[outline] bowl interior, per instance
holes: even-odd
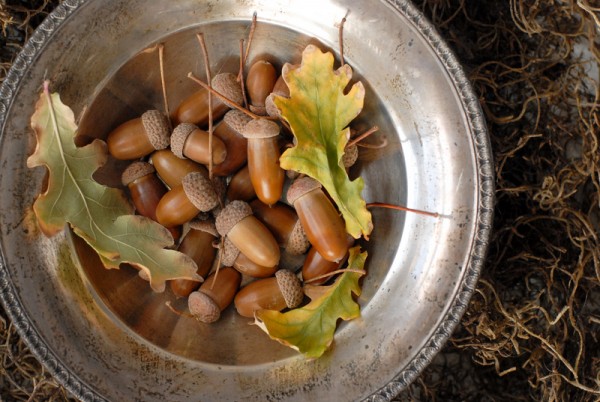
[[[138,277],[137,272],[129,267],[106,271],[92,249],[79,239],[74,238],[73,244],[81,263],[81,267],[93,293],[124,326],[157,346],[186,358],[222,365],[263,364],[292,356],[295,352],[271,340],[258,327],[249,325],[253,321],[236,314],[233,305],[223,312],[222,318],[215,324],[207,325],[174,313],[166,303],[182,311],[186,308],[185,299],[177,299],[169,288],[163,293],[152,292],[147,283]],[[109,132],[123,122],[139,116],[148,109],[164,109],[157,49],[137,53],[105,81],[80,121],[78,134],[81,142],[96,138],[106,139]],[[185,76],[190,72],[206,80],[196,28],[181,31],[161,39],[164,46],[164,68],[169,108],[176,108],[180,102],[200,87]],[[405,172],[397,134],[386,109],[363,78],[357,73],[355,78],[363,81],[367,88],[365,109],[351,126],[360,132],[376,125],[392,140],[385,151],[369,153],[370,163],[362,161],[353,167],[351,175],[366,174],[374,168],[373,159],[385,159],[387,174],[379,179],[383,182],[395,181],[395,191],[402,193]],[[280,73],[284,62],[300,64],[302,50],[309,44],[315,44],[325,51],[327,47],[313,38],[280,25],[260,23],[255,31],[248,64],[258,57],[271,61]],[[248,22],[232,21],[203,25],[201,29],[207,41],[211,71],[236,73],[239,68],[239,38],[247,36]],[[374,295],[374,284],[381,283],[393,256],[393,249],[363,242],[370,255],[368,267],[369,278],[365,283],[367,295]],[[96,179],[108,185],[120,185],[120,172],[128,163],[112,159],[98,172]],[[402,213],[388,213],[386,218],[396,230],[386,232],[386,244],[398,244],[402,231]],[[370,200],[386,200],[386,191],[378,191],[376,186],[369,186],[364,196]],[[283,261],[280,267],[298,270],[302,260]],[[384,142],[381,134],[375,134],[369,143]],[[370,297],[361,299],[363,306]],[[380,268],[371,271],[371,266]]]

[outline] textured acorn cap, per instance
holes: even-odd
[[[214,236],[214,237],[218,237],[219,236],[215,225],[213,221],[207,220],[195,219],[189,222],[189,227],[192,229],[208,233]]]
[[[216,302],[206,294],[200,291],[193,291],[188,297],[188,307],[192,315],[201,322],[210,323],[217,321],[220,316],[220,310]]]
[[[232,109],[224,115],[223,120],[228,126],[241,135],[243,128],[248,122],[253,119],[245,113],[241,111],[236,109]]]
[[[146,162],[138,161],[130,164],[123,172],[121,177],[123,185],[127,186],[134,181],[149,174],[155,173],[155,168],[150,164]]]
[[[323,187],[319,182],[312,178],[307,176],[305,176],[295,180],[289,188],[287,192],[287,199],[289,203],[293,205],[296,200],[303,195],[311,191]]]
[[[219,199],[224,200],[226,196],[227,190],[226,178],[224,177],[218,176],[214,176],[212,180],[213,188]]]
[[[299,255],[303,254],[309,249],[310,243],[299,219],[296,222],[288,239],[288,241],[285,247],[285,251],[293,255]]]
[[[270,93],[265,100],[265,110],[268,115],[272,117],[280,118],[281,117],[279,108],[275,105],[273,98],[277,95],[273,93]]]
[[[249,105],[249,107],[250,111],[260,116],[265,116],[267,115],[266,106],[259,106]]]
[[[237,76],[231,73],[221,73],[212,78],[211,84],[212,88],[221,94],[237,104],[240,105],[244,102],[240,84],[237,81]],[[233,106],[227,102],[224,103],[233,108]]]
[[[183,150],[185,142],[187,138],[192,131],[193,131],[199,128],[195,125],[190,123],[181,123],[174,129],[170,139],[171,150],[178,158],[184,159]]]
[[[246,217],[252,215],[252,210],[248,203],[239,200],[235,200],[230,203],[220,212],[216,218],[216,226],[217,230],[221,236],[226,236],[233,227],[240,221]]]
[[[346,169],[354,165],[358,158],[358,145],[354,144],[350,146],[345,148],[345,150],[344,154],[342,158],[343,165]]]
[[[304,295],[300,281],[293,272],[285,269],[280,269],[275,274],[278,285],[288,308],[295,308],[303,302]]]
[[[202,172],[190,172],[183,178],[182,183],[185,194],[196,208],[203,212],[209,211],[219,204],[219,200],[212,183]]]
[[[244,137],[249,138],[270,138],[278,135],[280,131],[279,125],[273,121],[263,118],[250,120],[244,127],[241,133]]]
[[[149,141],[156,150],[166,149],[169,145],[169,122],[166,116],[161,112],[157,110],[149,110],[141,115],[141,121]]]
[[[240,250],[226,237],[225,238],[223,244],[221,259],[221,264],[225,266],[233,266],[235,261],[240,254]]]

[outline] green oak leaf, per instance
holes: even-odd
[[[77,128],[72,110],[62,103],[58,94],[49,92],[46,82],[31,120],[31,125],[35,132],[37,141],[36,149],[27,161],[28,168],[44,166],[49,170],[47,188],[35,200],[33,208],[39,226],[43,233],[49,236],[61,231],[68,222],[76,235],[81,237],[97,252],[106,268],[117,268],[123,263],[129,263],[147,272],[152,289],[162,292],[166,280],[180,278],[202,280],[196,273],[196,264],[186,254],[164,248],[173,246],[173,239],[168,230],[150,219],[133,214],[133,210],[122,191],[99,184],[92,178],[92,174],[107,161],[106,144],[98,139],[83,147],[76,147],[74,140]]]
[[[306,306],[293,309],[284,313],[271,310],[260,310],[255,313],[255,323],[273,339],[302,353],[308,358],[318,358],[325,352],[332,342],[338,319],[349,320],[360,316],[360,307],[353,298],[353,294],[357,296],[361,294],[359,279],[364,273],[363,268],[368,252],[360,252],[360,246],[350,248],[348,266],[349,270],[340,275],[332,285],[323,286],[323,290],[312,293],[317,296]]]
[[[334,56],[330,53],[324,53],[314,45],[309,45],[303,50],[301,67],[294,67],[288,64],[284,65],[282,75],[290,90],[290,98],[275,96],[274,102],[289,125],[296,140],[296,145],[283,153],[280,159],[281,167],[308,175],[321,183],[335,202],[345,220],[347,232],[355,238],[362,236],[368,237],[373,228],[371,215],[361,194],[364,186],[362,178],[350,181],[342,162],[345,147],[350,137],[349,123],[362,111],[365,90],[361,82],[354,84],[346,94],[345,90],[352,77],[352,69],[347,64],[333,71]]]

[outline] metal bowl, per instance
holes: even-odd
[[[81,400],[331,400],[388,400],[405,388],[434,357],[456,326],[473,291],[486,250],[492,217],[493,181],[491,151],[480,107],[458,62],[426,19],[407,1],[356,2],[349,0],[293,1],[226,0],[218,2],[117,0],[97,1],[67,0],[46,19],[21,53],[0,90],[1,166],[0,216],[2,264],[0,272],[0,296],[12,320],[31,349],[53,375]],[[25,161],[35,145],[29,122],[43,79],[50,79],[53,88],[74,111],[83,137],[105,137],[113,126],[150,108],[162,105],[156,54],[142,52],[151,45],[165,41],[168,97],[173,106],[197,87],[184,77],[190,71],[202,77],[204,69],[195,33],[204,32],[214,71],[236,71],[239,39],[247,36],[250,19],[255,11],[259,19],[250,57],[268,53],[275,61],[299,61],[302,49],[310,42],[335,52],[338,48],[338,23],[347,15],[344,31],[345,57],[367,89],[366,106],[357,124],[364,127],[376,124],[381,128],[375,141],[387,139],[387,148],[363,151],[353,174],[364,176],[366,202],[387,202],[440,213],[438,218],[381,209],[372,210],[375,229],[366,247],[369,257],[360,302],[362,317],[339,325],[333,346],[321,359],[309,360],[269,339],[256,327],[229,310],[216,325],[204,325],[173,314],[163,306],[171,293],[155,294],[129,269],[106,271],[92,252],[67,230],[50,239],[36,231],[30,208],[44,181],[44,169],[28,170]]]

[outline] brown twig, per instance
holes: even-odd
[[[170,117],[170,113],[167,95],[167,90],[166,85],[164,65],[164,44],[161,42],[158,46],[159,60],[159,67],[161,79],[162,94],[163,98],[165,113],[167,117],[170,132],[173,129]]]
[[[375,207],[391,209],[409,212],[415,213],[428,216],[435,217],[439,217],[439,213],[426,211],[417,209],[410,208],[391,204],[384,203],[374,202],[372,203],[367,203],[367,207],[371,208]]]
[[[357,144],[361,141],[379,130],[379,126],[373,126],[368,130],[363,133],[352,139],[347,143],[346,147],[349,147]]]
[[[209,90],[208,97],[208,128],[209,150],[209,162],[208,166],[209,174],[209,179],[212,180],[213,178],[213,124],[212,101],[212,94]],[[207,82],[211,83],[211,76],[209,60],[208,53],[205,42],[203,33],[198,33],[196,36],[202,50],[205,66]]]
[[[358,273],[364,275],[366,274],[366,271],[357,269],[345,268],[347,269],[340,269],[332,271],[328,273],[324,274],[318,276],[305,281],[304,282],[305,284],[309,284],[313,282],[318,281],[322,279],[328,278],[341,273],[349,272]]]

